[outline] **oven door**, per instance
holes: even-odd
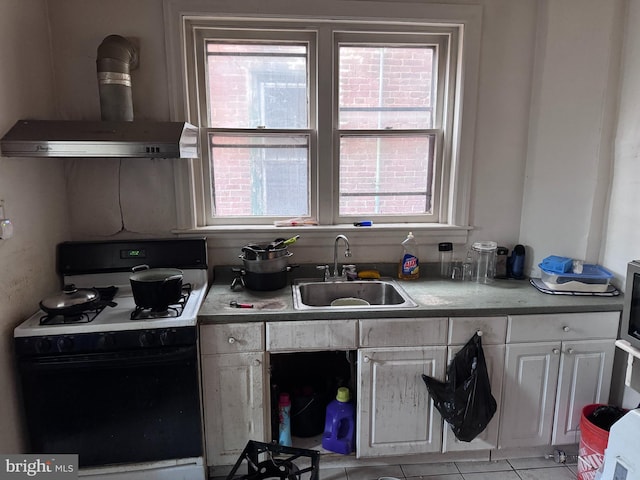
[[[182,346],[109,353],[44,357],[21,359],[19,363],[31,449],[33,453],[66,453],[79,454],[79,466],[84,467],[155,461],[202,456],[202,443],[196,346]]]

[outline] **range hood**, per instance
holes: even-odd
[[[44,120],[20,120],[7,132],[0,142],[0,147],[3,156],[16,157],[112,157],[161,158],[196,158],[198,154],[198,128],[186,122],[124,121],[66,121]]]

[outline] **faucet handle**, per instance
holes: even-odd
[[[327,281],[329,279],[330,275],[329,265],[318,265],[317,264],[316,269],[325,271],[324,272],[324,278],[323,276],[324,281]]]
[[[347,279],[348,280],[353,280],[357,279],[357,274],[356,265],[350,264],[346,265],[342,265],[342,277]]]

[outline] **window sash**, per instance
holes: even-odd
[[[317,180],[316,167],[317,161],[316,106],[314,100],[316,96],[315,78],[316,54],[316,33],[312,31],[300,30],[290,27],[286,30],[267,28],[262,25],[248,25],[239,26],[233,22],[221,22],[215,26],[206,23],[194,27],[194,48],[196,55],[195,64],[205,70],[201,75],[197,75],[197,95],[191,99],[191,104],[198,113],[201,129],[202,161],[202,185],[203,191],[201,205],[204,214],[203,219],[206,225],[247,225],[270,224],[287,216],[258,215],[252,216],[216,216],[214,207],[215,195],[215,186],[213,180],[213,162],[210,146],[211,135],[236,135],[257,136],[280,135],[305,136],[308,140],[308,160],[309,216],[317,217],[316,193],[311,189]],[[208,81],[206,67],[207,45],[208,41],[261,43],[266,45],[307,44],[307,80],[309,101],[307,106],[308,128],[300,129],[285,129],[263,128],[262,124],[253,128],[212,128],[209,122],[212,114],[209,110],[210,102],[206,94]]]
[[[316,54],[327,59],[326,42],[349,41],[371,41],[382,34],[388,35],[385,40],[392,39],[392,34],[407,44],[424,44],[426,35],[421,32],[426,28],[437,33],[431,36],[438,48],[438,71],[447,71],[447,75],[439,75],[438,97],[436,101],[436,141],[434,149],[436,157],[434,193],[432,214],[399,217],[393,216],[378,218],[378,222],[436,222],[447,217],[451,165],[442,160],[455,152],[452,143],[454,102],[458,100],[455,90],[461,79],[447,70],[458,65],[456,38],[457,27],[436,27],[421,25],[386,25],[382,23],[371,26],[349,22],[317,25],[307,31],[303,22],[290,22],[285,26],[268,23],[273,26],[266,30],[263,22],[257,22],[253,25],[246,21],[240,28],[232,21],[218,23],[217,27],[203,26],[194,21],[193,31],[196,57],[195,64],[187,67],[195,74],[198,65],[203,65],[204,48],[197,48],[207,38],[244,39],[253,38],[257,40],[273,35],[274,40],[309,41],[309,79],[319,79],[318,84],[309,80],[310,98],[309,108],[310,182],[310,216],[319,219],[321,224],[350,223],[358,218],[339,215],[339,192],[338,186],[339,164],[339,135],[353,132],[337,130],[337,95],[332,86],[335,82],[326,82],[326,74],[315,69],[317,61]],[[206,199],[211,188],[211,171],[207,153],[203,151],[202,168],[204,175],[202,189],[205,201],[199,203],[204,211],[202,218],[204,225],[267,224],[279,218],[262,217],[256,218],[246,217],[235,219],[214,217]],[[327,129],[327,122],[320,119],[325,128],[317,132],[317,121],[324,107],[317,105],[313,99],[333,97],[332,107],[333,127]],[[200,125],[206,127],[202,113],[208,107],[202,95],[193,96],[191,88],[187,96],[191,111],[199,111]],[[200,92],[204,91],[206,83],[203,75],[194,75]],[[213,130],[202,128],[203,145],[207,145],[206,136]],[[333,153],[333,162],[329,164],[326,155],[329,151]],[[323,157],[322,162],[318,159],[318,151]],[[325,145],[334,145],[328,151]],[[359,134],[372,133],[360,130]],[[396,33],[405,29],[409,32]],[[445,111],[445,98],[448,103]]]
[[[453,111],[456,74],[450,67],[456,65],[452,42],[454,35],[454,30],[443,28],[434,28],[427,34],[416,32],[337,32],[334,37],[334,50],[337,52],[341,46],[369,46],[420,47],[433,48],[435,52],[435,84],[433,88],[436,93],[432,102],[434,126],[430,129],[369,129],[365,130],[339,129],[339,83],[337,79],[339,72],[339,58],[335,60],[334,68],[336,75],[334,97],[335,119],[333,136],[334,154],[336,165],[335,184],[340,185],[340,138],[344,136],[378,136],[382,138],[395,135],[399,136],[424,135],[433,136],[432,150],[434,163],[429,185],[425,185],[425,195],[430,196],[431,209],[427,212],[416,214],[393,215],[375,214],[375,220],[382,223],[417,222],[437,223],[444,217],[442,196],[448,194],[449,170],[446,166],[445,155],[446,150],[445,142],[453,140],[448,130],[452,126],[451,113]],[[333,219],[335,223],[351,223],[362,219],[362,215],[345,214],[340,212],[341,189],[337,186],[334,201]]]

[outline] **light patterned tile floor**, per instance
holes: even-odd
[[[377,480],[383,477],[390,477],[400,480],[577,480],[577,464],[560,464],[550,459],[538,458],[523,458],[495,461],[479,461],[373,466],[352,467],[344,468],[322,468],[322,461],[320,467],[320,480]],[[225,480],[225,477],[213,477],[217,480]]]
[[[341,469],[332,469],[331,480],[378,480],[381,477],[394,477],[400,480],[576,480],[576,464],[559,464],[552,460],[541,458],[526,458],[495,461],[478,461],[401,465],[393,465],[369,467],[345,468],[346,479],[335,475],[335,471]],[[321,470],[320,480],[328,480]]]

